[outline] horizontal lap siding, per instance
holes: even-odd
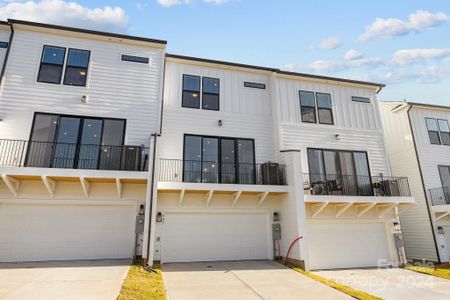
[[[163,122],[163,132],[160,144],[160,157],[170,159],[183,159],[183,134],[192,134],[249,138],[255,139],[256,162],[263,162],[275,159],[274,148],[273,127],[271,110],[269,77],[264,75],[199,66],[168,61],[166,65]],[[220,111],[214,111],[186,108],[182,108],[182,82],[183,74],[220,78]],[[244,81],[250,81],[267,84],[265,90],[244,87]],[[218,120],[222,120],[224,126],[218,127]]]
[[[162,74],[163,56],[163,50],[150,47],[137,46],[128,44],[85,39],[60,35],[42,33],[20,30],[16,30],[5,75],[5,81],[1,95],[0,112],[5,130],[0,133],[0,138],[23,139],[28,139],[30,132],[33,113],[37,111],[43,112],[101,117],[123,118],[127,119],[126,144],[148,144],[151,133],[157,131],[159,121],[158,116],[160,101],[160,83]],[[37,82],[37,78],[43,45],[48,45],[91,50],[87,87],[80,87],[41,83]],[[151,60],[149,64],[140,64],[121,61],[121,54],[135,55],[147,57]],[[80,98],[84,95],[89,96],[89,104],[82,104]]]

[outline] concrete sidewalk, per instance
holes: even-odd
[[[397,300],[419,299],[424,300],[428,299],[439,300],[446,300],[450,299],[450,280],[444,279],[403,269],[395,268],[391,269],[356,269],[338,270],[320,271],[312,272],[321,276],[350,286],[356,289],[361,290],[388,300]]]
[[[18,299],[91,299],[95,300],[100,299],[111,300],[116,299],[119,293],[123,282],[128,272],[131,261],[127,260],[101,260],[99,261],[75,261],[53,262],[17,263],[0,263],[0,299],[5,299],[9,300]]]
[[[176,263],[163,264],[162,269],[169,300],[212,299],[321,299],[354,299],[342,293],[272,261],[228,261],[223,262]]]

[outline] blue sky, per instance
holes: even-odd
[[[36,21],[125,33],[135,35],[168,40],[168,52],[172,53],[265,66],[275,67],[302,72],[351,78],[386,83],[387,87],[380,93],[380,100],[403,100],[450,105],[450,2],[445,0],[390,0],[367,1],[345,0],[337,1],[327,0],[303,1],[273,0],[205,0],[93,1],[75,0],[71,3],[62,0],[0,1],[0,18],[18,18]]]

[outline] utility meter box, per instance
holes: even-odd
[[[137,216],[136,216],[135,233],[138,234],[139,234],[144,232],[144,224],[145,216],[143,215],[139,215]]]
[[[273,238],[274,242],[276,240],[281,240],[281,225],[279,224],[272,224],[272,230]]]

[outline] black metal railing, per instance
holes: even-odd
[[[305,173],[304,176],[304,188],[305,194],[318,195],[329,195],[352,196],[410,196],[411,194],[407,177],[364,176],[350,175],[309,174]]]
[[[273,185],[286,185],[286,169],[285,165],[271,162],[262,164],[242,163],[225,163],[206,161],[185,160],[171,159],[160,159],[160,166],[159,181],[174,182],[212,183],[237,184],[250,184]]]
[[[437,188],[429,189],[429,194],[431,202],[433,206],[442,205],[450,205],[450,188],[448,187],[445,187],[441,188]]]
[[[109,170],[132,171],[147,171],[148,167],[149,153],[148,148],[141,146],[135,146],[125,145],[119,146],[103,145],[81,144],[48,142],[15,140],[0,140],[0,166],[35,167],[52,168],[86,169]]]

